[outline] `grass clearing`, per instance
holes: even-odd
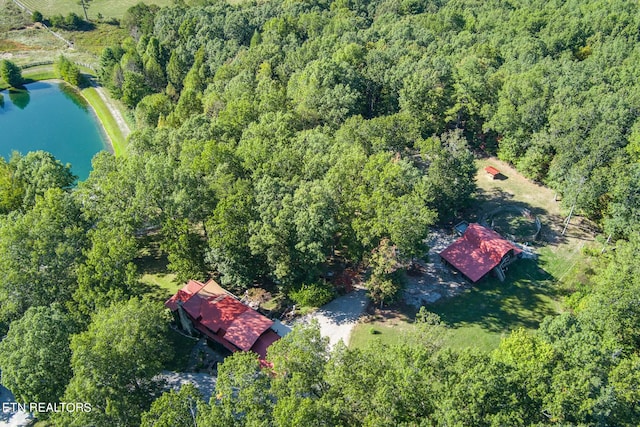
[[[168,299],[180,289],[183,284],[178,282],[175,274],[167,272],[163,273],[145,273],[141,276],[140,281],[151,288],[156,288],[153,293],[159,298]]]
[[[89,52],[97,57],[100,56],[104,48],[110,46],[118,44],[129,35],[126,29],[113,25],[102,23],[97,23],[92,31],[82,31],[70,32],[61,30],[57,31],[65,38],[73,42],[76,49],[80,49]]]
[[[126,139],[123,135],[117,122],[106,105],[103,100],[97,92],[95,88],[88,88],[82,89],[81,93],[87,100],[93,108],[106,133],[110,140],[113,148],[114,154],[118,156],[123,155],[126,149]]]
[[[0,0],[0,34],[11,29],[19,28],[30,23],[30,17],[26,14],[10,0]]]
[[[445,341],[450,347],[459,348],[472,346],[487,350],[497,347],[501,338],[514,329],[521,327],[531,330],[536,329],[545,317],[559,313],[561,308],[552,276],[537,265],[536,261],[524,259],[516,262],[510,266],[505,282],[500,282],[497,278],[489,277],[480,281],[472,288],[449,300],[445,300],[429,306],[428,310],[438,315],[451,328],[450,335]]]
[[[138,271],[141,276],[140,281],[144,288],[144,293],[159,301],[163,302],[178,291],[182,287],[183,283],[179,283],[176,279],[176,275],[170,272],[167,267],[168,263],[167,256],[160,249],[159,245],[160,237],[159,233],[152,233],[142,238],[141,248],[145,248],[139,254],[134,262],[138,268]]]
[[[405,312],[406,306],[402,309],[397,311],[395,310],[376,310],[376,314],[368,317],[367,321],[358,323],[352,331],[349,342],[349,346],[353,348],[364,348],[372,342],[390,345],[400,344],[404,340],[405,334],[413,329],[412,319],[416,314],[409,309]]]
[[[83,8],[79,4],[78,0],[20,0],[24,5],[32,11],[39,11],[47,18],[53,15],[58,14],[66,15],[73,12],[84,18]],[[105,17],[109,17],[122,18],[130,7],[134,6],[140,2],[139,0],[93,0],[87,9],[87,13],[90,20],[96,20],[99,14]],[[155,4],[159,6],[168,6],[174,3],[172,0],[146,0],[145,4]]]
[[[15,51],[21,51],[30,50],[34,48],[32,47],[12,40],[0,39],[0,51],[6,54],[7,53]]]
[[[526,179],[508,165],[494,158],[478,159],[476,163],[479,170],[476,179],[478,190],[474,207],[468,211],[463,219],[469,222],[477,221],[484,214],[502,205],[514,205],[528,209],[542,220],[542,241],[534,243],[538,260],[522,259],[510,265],[504,283],[491,275],[456,297],[439,301],[426,307],[430,311],[438,315],[449,328],[442,338],[444,346],[455,349],[471,347],[489,351],[497,347],[501,339],[518,327],[534,331],[546,316],[557,314],[563,310],[563,299],[588,281],[588,276],[591,265],[589,257],[584,254],[583,248],[596,245],[589,222],[575,216],[565,236],[560,235],[565,215],[560,203],[554,200],[554,191]],[[391,320],[379,317],[362,322],[353,331],[350,346],[361,347],[375,339],[387,344],[402,341],[403,331],[410,330],[415,315],[403,309],[399,311],[387,310],[398,314]],[[500,170],[505,178],[493,180],[483,169],[487,166],[493,166]],[[371,333],[372,329],[380,333]]]

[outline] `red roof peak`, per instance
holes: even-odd
[[[230,345],[230,349],[237,348],[248,352],[255,345],[257,353],[264,357],[266,353],[266,347],[280,337],[274,332],[275,338],[270,333],[268,338],[263,337],[270,329],[274,322],[241,302],[212,279],[205,284],[195,281],[190,281],[164,304],[173,311],[177,310],[179,302],[184,310],[194,321],[194,327],[208,336],[217,340],[224,340],[225,346]]]
[[[462,237],[461,237],[440,253],[440,256],[451,264],[472,281],[476,282],[499,264],[507,253],[512,250],[517,254],[521,252],[520,249],[493,230],[482,226],[477,223],[471,223],[467,228]]]

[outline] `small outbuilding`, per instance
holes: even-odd
[[[493,270],[500,279],[504,280],[505,267],[516,259],[520,257],[522,251],[512,243],[501,236],[495,231],[476,223],[468,225],[463,235],[439,254],[441,258],[460,272],[472,282],[477,282]]]
[[[243,303],[212,279],[203,284],[197,281],[191,280],[164,304],[172,311],[176,320],[187,333],[192,334],[197,331],[210,340],[220,344],[231,352],[240,351],[252,351],[260,356],[263,361],[266,357],[267,348],[281,337],[273,327],[275,322],[259,313]],[[280,328],[280,333],[284,335],[285,331]]]
[[[486,168],[485,166],[485,171],[493,178],[491,179],[495,179],[501,175],[501,172],[496,168],[492,166],[487,166]]]

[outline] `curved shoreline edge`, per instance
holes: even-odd
[[[107,137],[107,141],[114,155],[119,156],[124,155],[126,146],[126,138],[113,113],[110,107],[103,99],[99,93],[97,88],[91,86],[78,91],[80,95],[84,97],[93,110]]]
[[[89,76],[85,73],[91,83],[90,86],[82,89],[71,85],[77,91],[78,95],[84,98],[93,111],[106,137],[107,150],[118,156],[124,155],[126,151],[126,138],[129,132],[128,126],[124,123],[125,131],[116,119],[113,111],[116,107],[107,103],[104,99],[105,94],[99,94],[100,87],[96,87],[94,80],[94,76]],[[41,69],[36,72],[23,73],[23,77],[31,82],[42,81],[47,81],[64,82],[56,77],[51,67],[47,67],[47,69]],[[122,116],[118,110],[117,112],[123,122]]]

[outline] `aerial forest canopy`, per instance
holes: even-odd
[[[627,237],[639,222],[640,138],[638,75],[638,5],[632,2],[571,2],[379,1],[368,2],[274,1],[234,5],[219,1],[196,7],[181,5],[160,9],[139,5],[129,10],[123,21],[132,37],[104,50],[101,59],[100,80],[134,110],[139,129],[130,137],[128,158],[97,159],[93,176],[80,188],[96,221],[132,227],[162,226],[169,240],[182,225],[188,233],[196,225],[206,235],[206,244],[187,236],[180,245],[166,244],[174,269],[182,278],[199,276],[207,269],[218,271],[224,284],[238,289],[265,278],[289,287],[318,278],[328,258],[338,254],[348,262],[359,262],[388,238],[403,259],[423,255],[422,239],[431,223],[455,219],[457,212],[466,207],[474,190],[471,150],[494,154],[518,167],[526,176],[555,188],[566,206],[571,206],[599,223],[614,239]]]
[[[97,154],[90,177],[76,186],[69,168],[42,152],[0,160],[0,331],[0,366],[21,399],[92,399],[95,411],[82,419],[53,418],[60,425],[189,425],[195,401],[201,425],[529,425],[533,424],[638,425],[640,418],[640,271],[640,3],[620,0],[371,0],[271,0],[233,4],[219,0],[191,7],[180,1],[167,8],[137,4],[121,20],[131,36],[103,51],[98,72],[102,85],[131,109],[136,125],[124,155]],[[282,339],[268,355],[275,368],[270,376],[250,354],[234,354],[220,367],[217,392],[209,407],[192,388],[161,396],[151,405],[158,373],[169,352],[162,337],[166,313],[141,296],[135,262],[146,244],[142,236],[153,235],[179,281],[216,276],[225,287],[239,294],[255,284],[267,284],[288,296],[322,282],[334,266],[369,265],[381,302],[394,297],[394,269],[428,253],[424,241],[432,225],[452,223],[472,202],[476,188],[474,155],[495,154],[527,177],[555,189],[563,205],[593,220],[617,248],[598,257],[592,285],[572,296],[572,311],[545,320],[536,333],[515,330],[494,353],[443,351],[436,345],[440,322],[423,313],[410,344],[363,350],[339,348],[331,353],[312,329],[301,329]],[[32,347],[59,345],[45,338],[54,333],[67,344],[28,358],[15,357],[24,338]],[[26,372],[46,361],[54,371]],[[124,325],[134,319],[135,341]],[[36,387],[43,380],[50,381],[49,390]],[[153,424],[166,415],[168,424]]]

